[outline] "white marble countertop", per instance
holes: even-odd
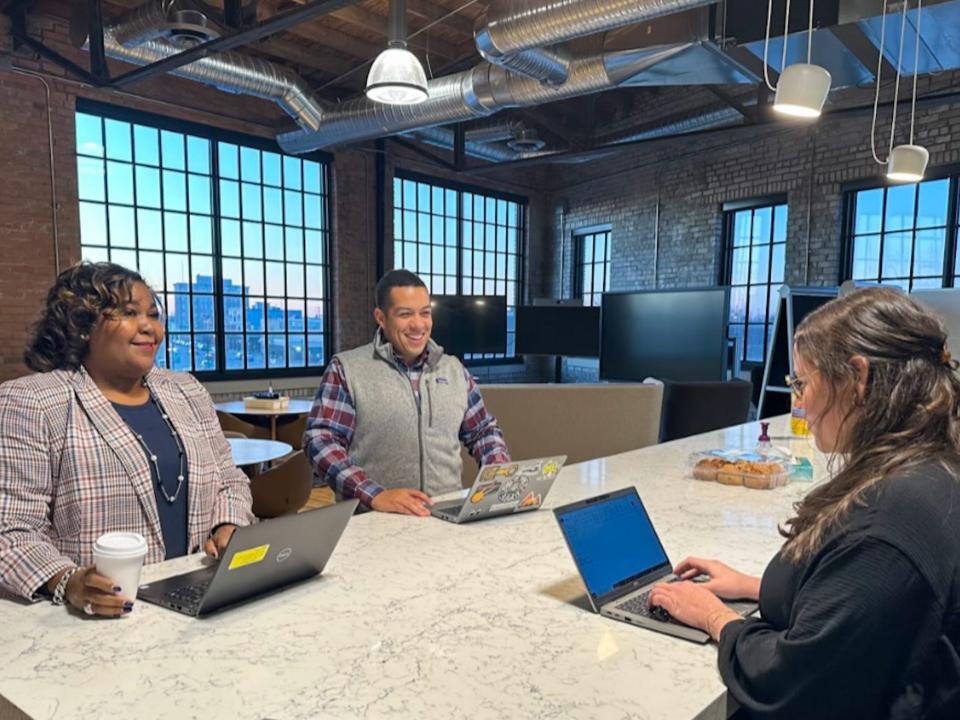
[[[323,577],[200,621],[141,602],[122,620],[88,619],[44,602],[31,605],[0,599],[0,718],[355,718],[718,718],[726,716],[726,694],[717,670],[715,645],[701,646],[603,618],[586,610],[584,591],[550,509],[561,504],[632,484],[637,486],[673,562],[691,553],[717,557],[746,571],[760,573],[781,542],[776,529],[810,485],[797,483],[765,492],[689,479],[686,460],[691,451],[729,445],[752,447],[758,434],[756,423],[564,468],[542,511],[457,526],[437,520],[370,513],[353,518]],[[144,568],[144,579],[153,579],[197,565],[196,556]],[[825,476],[823,457],[812,451],[818,481]],[[775,420],[772,434],[785,434],[785,418]]]

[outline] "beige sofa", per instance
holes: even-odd
[[[485,384],[480,387],[486,406],[497,418],[513,458],[520,459],[565,453],[570,464],[640,448],[657,443],[660,426],[662,385],[631,383],[622,384]],[[477,464],[464,449],[462,482],[469,487],[476,476]]]

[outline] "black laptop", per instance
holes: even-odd
[[[141,585],[138,591],[138,599],[189,615],[199,617],[315,576],[322,572],[358,504],[356,499],[313,510],[279,517],[237,529],[218,563],[204,568]]]

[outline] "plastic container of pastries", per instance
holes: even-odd
[[[715,450],[695,454],[690,457],[691,473],[695,479],[706,481],[715,481],[722,484],[743,486],[753,489],[770,489],[787,484],[789,477],[789,471],[785,464],[781,461],[753,453],[727,450]]]

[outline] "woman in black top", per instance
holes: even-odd
[[[744,575],[716,561],[688,557],[675,568],[679,576],[711,575],[707,583],[680,582],[656,587],[649,599],[681,621],[706,630],[719,644],[719,670],[724,681],[749,718],[959,718],[960,710],[960,376],[947,348],[944,326],[913,300],[891,289],[871,288],[834,301],[808,316],[795,333],[793,390],[802,403],[818,448],[832,455],[840,470],[796,505],[796,514],[781,531],[787,541],[760,579]],[[761,618],[742,619],[724,607],[718,598],[758,598]]]

